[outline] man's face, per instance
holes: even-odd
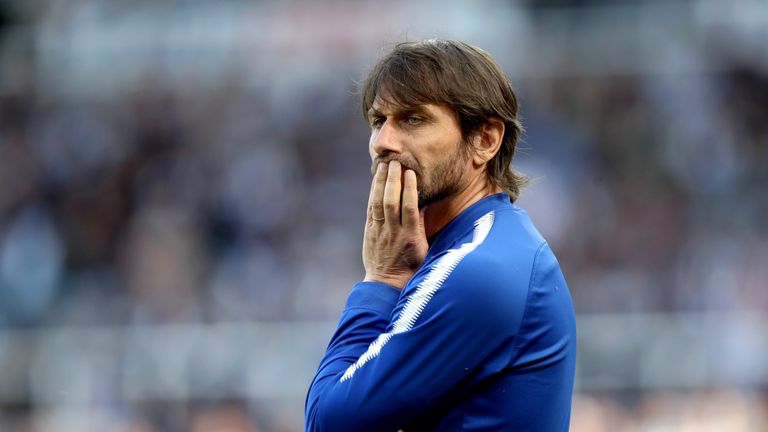
[[[420,208],[457,193],[462,188],[462,174],[470,161],[462,142],[462,136],[457,116],[450,107],[440,104],[428,104],[406,108],[389,104],[377,98],[368,113],[368,119],[371,126],[371,136],[369,142],[369,151],[372,161],[372,173],[379,162],[399,161],[404,169],[411,169],[416,173],[418,186]]]

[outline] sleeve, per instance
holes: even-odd
[[[351,293],[337,329],[310,387],[306,402],[305,431],[396,431],[429,413],[442,403],[492,355],[498,355],[498,349],[509,337],[509,333],[498,329],[508,328],[509,308],[493,294],[500,292],[488,272],[475,272],[459,266],[450,275],[431,284],[424,280],[408,295],[397,297],[397,291],[387,285],[364,283],[357,284]]]

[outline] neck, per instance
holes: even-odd
[[[429,238],[449,223],[464,210],[476,202],[488,196],[498,193],[502,191],[499,187],[494,186],[488,182],[484,175],[477,176],[462,189],[457,193],[431,204],[424,209],[424,223],[426,236]]]

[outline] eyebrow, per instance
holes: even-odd
[[[401,108],[395,109],[392,115],[398,116],[401,115],[412,114],[429,115],[429,112],[425,109],[423,105],[417,105],[419,106]],[[367,111],[367,115],[369,119],[375,116],[380,116],[385,114],[373,107],[372,107]]]

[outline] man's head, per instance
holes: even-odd
[[[514,202],[527,179],[516,172],[510,166],[522,128],[517,116],[518,107],[516,97],[503,71],[485,51],[462,42],[446,40],[427,40],[420,42],[406,42],[398,44],[374,66],[362,83],[362,106],[364,115],[372,125],[371,155],[375,162],[397,159],[406,167],[415,170],[419,178],[420,200],[425,205],[452,194],[462,176],[462,164],[477,151],[483,151],[473,144],[489,127],[499,132],[500,145],[495,146],[487,157],[474,160],[486,161],[483,168],[490,183],[508,193]],[[429,140],[457,139],[455,148],[433,146],[433,159],[428,153],[422,160],[406,151],[402,155],[397,151],[399,143],[380,143],[396,135],[399,140],[419,139],[417,146],[422,147],[425,132]],[[436,127],[453,123],[457,133],[441,137],[436,136]],[[385,122],[400,125],[396,132],[382,129]],[[443,123],[437,124],[431,116],[439,116]],[[429,125],[433,131],[424,131]]]

